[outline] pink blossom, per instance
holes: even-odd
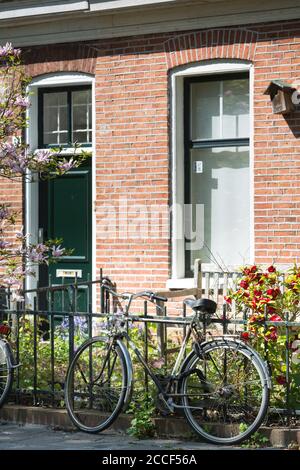
[[[15,57],[19,57],[22,50],[13,48],[12,44],[7,42],[5,46],[0,47],[0,57],[4,57],[11,55]]]
[[[76,161],[75,163],[72,157],[70,160],[68,160],[64,159],[63,161],[58,163],[58,167],[62,172],[66,172],[75,167],[76,165]]]
[[[58,257],[62,256],[65,251],[65,249],[60,247],[60,245],[56,246],[54,244],[51,248],[52,252],[52,256],[56,258],[57,257]]]
[[[36,151],[34,155],[35,161],[40,164],[46,164],[50,162],[51,156],[51,152],[48,150],[43,149]]]
[[[27,108],[30,106],[30,102],[28,97],[19,95],[15,98],[15,104],[22,107]]]

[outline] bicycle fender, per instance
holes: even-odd
[[[127,388],[125,397],[124,401],[123,410],[124,412],[126,410],[131,400],[133,391],[133,369],[132,362],[128,349],[120,339],[119,340],[118,338],[117,343],[121,350],[124,356],[126,364],[127,370]]]

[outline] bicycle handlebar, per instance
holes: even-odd
[[[159,301],[166,302],[169,300],[165,297],[156,295],[154,292],[148,291],[145,291],[134,294],[134,298],[141,297],[149,297],[150,301],[156,300]]]
[[[113,290],[110,286],[104,284],[103,282],[103,287],[109,291],[113,296],[125,299],[131,299],[129,298],[135,299],[139,297],[148,297],[150,301],[154,301],[155,300],[163,302],[167,302],[169,300],[165,297],[156,295],[154,292],[149,291],[145,291],[139,292],[135,294],[131,293],[126,293],[126,292],[119,294]]]

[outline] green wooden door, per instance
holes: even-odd
[[[91,279],[92,263],[92,190],[91,167],[90,161],[60,177],[49,180],[41,185],[42,193],[40,197],[40,211],[45,239],[63,238],[62,246],[74,252],[58,259],[57,263],[49,265],[47,272],[41,273],[42,285],[51,282],[52,286],[74,282],[77,274],[77,281],[79,282]],[[77,305],[77,311],[87,311],[91,300],[90,293],[86,286],[78,288]],[[72,299],[69,293],[65,295],[55,294],[54,307],[56,311],[69,310]]]

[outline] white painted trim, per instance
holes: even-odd
[[[182,183],[182,176],[184,173],[184,147],[183,124],[183,81],[184,77],[199,75],[206,75],[232,73],[247,71],[249,72],[250,99],[250,128],[249,169],[251,174],[250,179],[250,246],[250,261],[254,260],[254,185],[253,166],[254,155],[253,132],[254,127],[253,116],[253,67],[251,63],[247,61],[222,59],[224,60],[211,60],[196,64],[183,66],[174,70],[171,74],[170,78],[171,94],[171,145],[172,175],[172,204],[174,208],[173,212],[172,229],[172,279],[167,281],[167,287],[181,287],[190,286],[189,282],[184,277],[184,239],[181,235],[182,229],[181,213],[180,208],[184,202],[184,191]],[[202,264],[203,271],[214,269],[215,271],[217,267],[207,264]]]
[[[203,3],[178,1],[153,5],[122,8],[109,11],[84,11],[60,13],[53,13],[52,15],[24,16],[17,18],[3,19],[2,12],[3,5],[0,3],[0,44],[9,41],[19,47],[48,44],[72,42],[146,34],[194,30],[223,27],[238,27],[242,25],[298,19],[300,14],[299,0],[285,0],[284,5],[282,0],[251,0],[251,2],[233,0],[231,1],[223,2],[209,2]]]
[[[166,284],[166,288],[169,289],[188,289],[193,288],[195,287],[193,278],[183,278],[181,279],[169,279]]]
[[[71,72],[72,73],[64,72],[59,73],[53,73],[41,75],[34,78],[30,84],[30,89],[38,87],[38,88],[45,87],[57,86],[78,85],[91,84],[94,79],[93,75],[81,73]]]
[[[74,1],[62,2],[61,0],[57,1],[44,1],[42,7],[40,2],[35,3],[31,1],[29,2],[17,2],[3,3],[0,8],[1,14],[1,20],[12,19],[45,15],[61,13],[65,13],[83,11],[89,9],[89,2],[84,0],[85,1]]]
[[[92,264],[91,262],[92,268],[92,280],[96,279],[98,278],[96,256],[97,229],[96,224],[97,224],[96,213],[96,202],[97,198],[96,189],[96,95],[95,78],[92,81],[92,130],[93,128],[92,154],[93,158],[92,159]],[[96,284],[92,284],[92,311],[96,312],[97,307],[96,296],[97,295],[96,288]]]
[[[109,1],[109,0],[104,1],[94,0],[90,0],[90,12],[97,11],[109,11],[117,9],[129,8],[131,7],[152,6],[159,5],[168,3],[173,5],[177,0],[113,0]]]
[[[47,74],[34,78],[28,87],[28,91],[32,93],[30,97],[31,101],[31,106],[28,111],[27,115],[30,124],[26,131],[26,140],[30,147],[30,151],[37,150],[38,136],[37,114],[38,112],[38,97],[37,92],[39,88],[46,87],[52,87],[89,84],[92,86],[93,108],[93,138],[92,147],[85,148],[93,154],[92,163],[92,257],[92,280],[97,275],[96,270],[96,214],[94,210],[96,195],[96,175],[95,140],[96,118],[95,95],[95,80],[92,75],[80,73],[59,73],[55,74]],[[31,242],[36,243],[38,239],[38,182],[33,183],[25,182],[25,225],[26,233],[31,233]],[[26,289],[36,288],[38,277],[38,269],[36,278],[30,277],[26,278]],[[93,285],[93,311],[95,311],[96,305],[96,287]],[[68,149],[64,149],[64,153],[68,153]]]
[[[250,137],[249,154],[250,186],[250,258],[249,262],[253,263],[255,259],[255,232],[254,228],[255,214],[254,197],[255,193],[254,178],[254,158],[255,154],[254,149],[254,76],[255,70],[253,64],[249,69],[249,90],[250,112]]]

